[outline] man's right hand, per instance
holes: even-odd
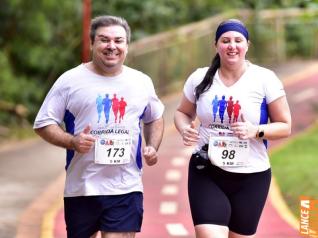
[[[75,150],[80,153],[85,153],[89,152],[93,145],[94,145],[96,138],[94,137],[90,134],[91,126],[89,125],[87,125],[83,131],[79,134],[73,137],[71,142]]]

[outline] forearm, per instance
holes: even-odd
[[[150,123],[144,124],[144,135],[146,146],[151,146],[157,150],[158,150],[162,140],[164,127],[164,123],[163,118],[160,118]]]
[[[74,149],[73,140],[74,136],[64,131],[60,126],[56,125],[49,125],[44,127],[36,129],[35,128],[35,132],[41,137],[48,142],[54,145],[68,149]]]
[[[291,133],[291,125],[290,123],[280,122],[272,122],[272,123],[260,125],[258,127],[258,131],[262,130],[264,131],[264,135],[263,139],[274,140],[283,138],[288,137]]]
[[[175,113],[174,120],[175,125],[180,134],[182,134],[185,127],[188,127],[195,118],[191,117],[188,115],[184,113],[177,110]]]

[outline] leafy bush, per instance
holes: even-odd
[[[309,23],[305,23],[298,21],[294,21],[289,23],[286,25],[286,35],[287,51],[287,55],[290,56],[297,56],[310,57],[314,57],[315,51],[313,50],[317,41],[318,33],[318,21]],[[306,25],[306,27],[303,26]]]
[[[82,0],[65,1],[45,0],[1,0],[0,17],[0,100],[5,100],[9,102],[23,104],[28,107],[30,114],[29,120],[32,121],[46,93],[58,76],[66,70],[79,64],[81,60],[82,14]],[[136,40],[155,33],[175,28],[181,25],[196,21],[235,8],[247,8],[258,9],[267,7],[296,6],[305,1],[293,0],[284,1],[274,0],[266,1],[256,0],[230,0],[226,1],[220,0],[147,0],[140,1],[134,0],[93,0],[92,5],[92,17],[102,14],[118,15],[126,18],[132,29],[132,39]],[[309,37],[301,37],[304,33],[312,35],[311,29],[317,28],[317,24],[307,31],[304,26],[295,31],[292,25],[288,29],[289,52],[293,55],[299,53],[308,54],[310,46]],[[166,65],[171,71],[183,71],[183,62],[189,60],[182,54],[176,61]],[[5,115],[1,110],[0,125],[11,121],[9,115]],[[197,57],[197,52],[204,50],[195,44],[191,53]],[[266,37],[256,38],[257,46],[260,47],[259,43],[269,42]],[[174,49],[168,52],[168,56],[178,54],[178,50]],[[260,26],[257,32],[267,32],[265,28]],[[200,64],[206,59],[205,57],[200,57]],[[272,37],[266,33],[262,36]],[[189,53],[185,49],[184,54]],[[180,44],[179,48],[185,47]],[[311,39],[316,39],[317,35]],[[171,69],[174,64],[175,68]]]

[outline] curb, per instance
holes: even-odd
[[[297,230],[299,230],[299,223],[298,219],[294,216],[289,208],[286,203],[283,197],[279,187],[274,176],[272,176],[272,179],[269,192],[269,197],[271,204],[278,213],[281,218],[285,221],[293,228]]]
[[[297,230],[299,230],[299,224],[300,226],[299,220],[291,211],[289,207],[287,205],[283,197],[278,184],[274,176],[273,175],[269,194],[269,198],[273,206],[277,211],[282,218],[292,227]],[[313,124],[303,131],[293,136],[292,138],[295,139],[300,136],[308,132],[318,125],[318,118]],[[276,146],[270,152],[270,154],[274,152],[279,150],[288,144],[291,141],[287,141],[285,142],[280,144]]]
[[[45,191],[31,203],[25,211],[21,214],[19,221],[16,238],[33,238],[38,237],[49,238],[53,238],[53,235],[55,219],[54,219],[58,211],[62,206],[63,193],[65,177],[65,171],[55,181],[51,183]]]

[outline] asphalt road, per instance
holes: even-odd
[[[60,148],[52,146],[40,139],[34,139],[26,141],[20,142],[8,145],[0,149],[0,233],[0,238],[11,238],[15,237],[17,225],[19,217],[22,213],[36,197],[40,195],[52,181],[54,181],[64,169],[65,159],[65,151]]]

